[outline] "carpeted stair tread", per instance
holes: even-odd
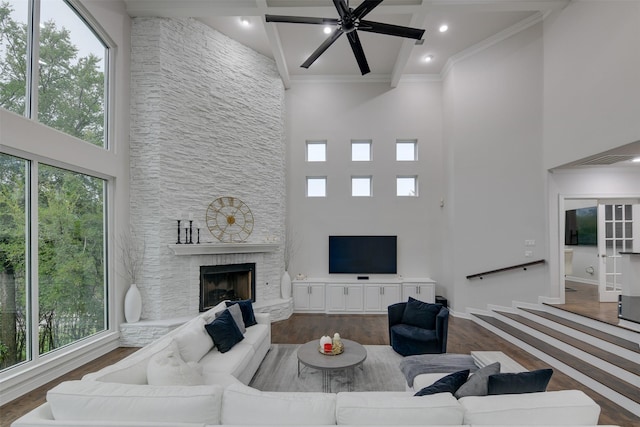
[[[525,317],[512,313],[496,311],[499,314],[509,318],[549,336],[559,340],[569,345],[610,363],[636,375],[640,375],[640,365],[618,355],[604,350],[599,347],[595,346],[549,327],[543,325]]]
[[[574,329],[602,340],[634,352],[640,353],[640,346],[634,342],[587,326],[570,320],[563,317],[554,315],[545,311],[525,308],[519,308],[522,310],[543,318],[547,319],[567,327]]]
[[[628,383],[593,365],[578,359],[571,355],[545,342],[522,331],[517,328],[491,316],[478,314],[473,314],[474,316],[537,349],[543,352],[557,360],[589,377],[618,393],[637,403],[640,403],[640,389]]]

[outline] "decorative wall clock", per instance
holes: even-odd
[[[228,243],[235,242],[242,242],[246,240],[252,232],[254,224],[254,219],[251,211],[247,205],[241,200],[234,197],[226,196],[215,199],[208,207],[206,213],[206,223],[209,230],[215,238],[222,242]]]

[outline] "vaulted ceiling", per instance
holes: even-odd
[[[376,81],[388,81],[394,88],[402,78],[417,78],[440,77],[455,60],[507,37],[539,21],[554,9],[565,7],[569,0],[385,0],[366,16],[367,20],[426,29],[421,43],[414,40],[362,31],[358,32],[371,72],[362,77],[346,37],[341,37],[307,69],[299,67],[327,37],[321,25],[315,25],[265,22],[265,14],[278,15],[338,18],[333,0],[124,0],[130,16],[189,17],[195,18],[235,40],[275,60],[285,87],[289,87],[292,79],[364,79]],[[362,1],[350,0],[349,7],[356,8]],[[443,23],[449,27],[444,33],[439,30]]]

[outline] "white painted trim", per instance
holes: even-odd
[[[18,366],[3,373],[4,378],[0,379],[0,406],[4,405],[17,398],[89,362],[119,347],[119,333],[106,333],[98,338],[79,346],[73,345],[40,357],[37,364],[28,362],[22,367]]]
[[[572,281],[574,282],[586,284],[598,286],[598,281],[594,279],[591,279],[573,276],[565,276],[565,281]]]
[[[619,326],[626,328],[630,330],[640,332],[640,324],[639,324],[635,322],[629,321],[623,319],[619,319]]]
[[[229,243],[225,244],[169,244],[168,246],[176,256],[182,256],[201,255],[220,254],[256,253],[264,253],[277,251],[281,244],[255,243]]]

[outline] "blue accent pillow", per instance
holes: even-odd
[[[429,330],[435,330],[436,318],[442,307],[442,304],[434,304],[428,303],[409,297],[403,314],[401,323],[418,327]]]
[[[210,323],[205,325],[206,330],[213,340],[214,343],[220,352],[224,353],[228,351],[239,342],[245,338],[238,327],[229,310],[224,310],[220,315]]]
[[[447,392],[453,394],[466,382],[469,375],[469,370],[467,369],[450,374],[440,379],[431,385],[423,388],[413,396],[423,396]]]
[[[547,386],[553,373],[553,369],[541,369],[539,370],[515,373],[505,373],[490,375],[488,381],[488,395],[511,394],[542,392],[546,391]]]
[[[242,312],[243,322],[244,320],[245,327],[249,327],[257,324],[254,313],[251,299],[235,301],[227,301],[226,306],[228,307],[235,304],[239,305]]]

